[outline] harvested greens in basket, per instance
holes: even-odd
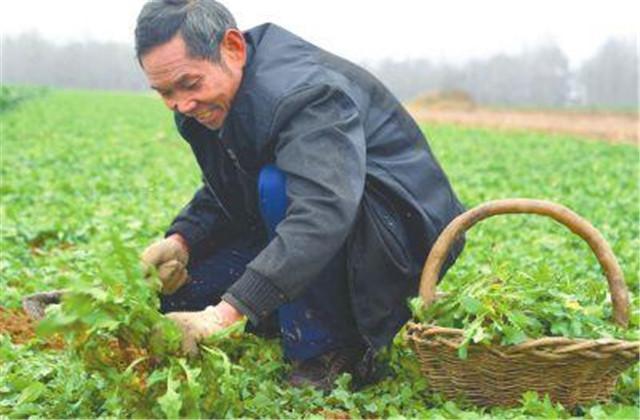
[[[534,273],[528,274],[501,267],[494,268],[493,273],[486,273],[455,279],[446,278],[441,285],[445,295],[425,309],[419,296],[410,300],[410,307],[416,320],[423,323],[464,330],[464,339],[458,353],[461,358],[466,358],[468,344],[472,342],[499,345],[517,345],[527,340],[551,336],[592,339],[603,338],[614,338],[634,341],[640,339],[638,302],[636,297],[631,303],[632,310],[628,329],[623,329],[611,320],[611,302],[604,279],[590,279],[579,286],[565,276],[553,274],[545,265]]]

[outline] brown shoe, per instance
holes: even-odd
[[[300,362],[294,362],[292,371],[287,378],[288,383],[292,386],[297,387],[311,386],[322,391],[329,392],[333,389],[335,380],[343,373],[354,373],[356,366],[362,359],[366,349],[359,347],[348,347],[331,351],[311,359]]]

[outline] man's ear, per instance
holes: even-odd
[[[220,51],[221,57],[225,62],[228,65],[232,63],[240,66],[240,67],[244,66],[246,59],[246,43],[243,34],[237,29],[227,29],[226,31],[220,45]]]

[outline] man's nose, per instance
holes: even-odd
[[[188,99],[184,100],[178,100],[174,101],[170,104],[170,108],[174,111],[176,111],[182,114],[185,114],[190,112],[194,110],[196,106],[196,102],[192,100]]]

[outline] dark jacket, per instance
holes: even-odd
[[[446,225],[463,210],[419,128],[401,105],[383,85],[364,69],[326,52],[273,24],[266,24],[247,31],[248,57],[242,81],[223,128],[213,132],[187,116],[176,114],[176,123],[181,134],[190,144],[202,170],[204,185],[174,221],[167,234],[180,232],[192,248],[211,238],[240,235],[259,223],[257,200],[257,177],[262,166],[273,162],[287,174],[287,192],[289,203],[285,219],[278,225],[276,236],[248,266],[245,272],[223,297],[247,315],[253,323],[258,323],[283,303],[296,298],[337,252],[346,247],[352,304],[360,332],[373,348],[386,345],[409,317],[406,299],[416,294],[422,265],[434,241]],[[460,242],[450,256],[447,267],[452,264],[463,247]]]

